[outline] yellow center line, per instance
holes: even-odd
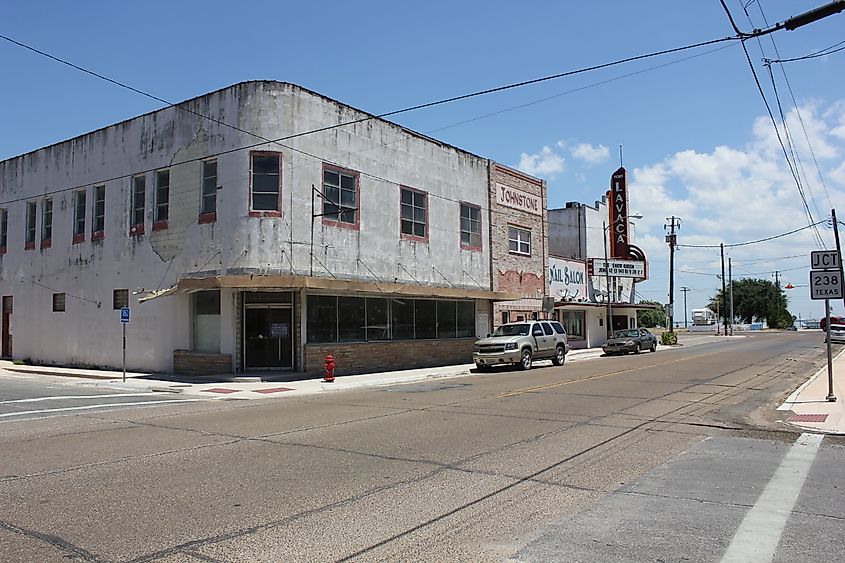
[[[544,390],[576,383],[589,381],[632,372],[655,367],[664,366],[685,361],[692,360],[723,353],[723,351],[716,351],[657,364],[646,365],[633,368],[585,377],[577,379],[548,384],[534,387],[525,388],[499,394],[498,397],[509,397]]]

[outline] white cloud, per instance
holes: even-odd
[[[589,165],[594,165],[606,161],[609,157],[609,151],[608,147],[601,145],[594,146],[588,143],[581,143],[569,149],[573,157],[583,160]]]
[[[829,177],[841,185],[845,187],[845,160],[837,167],[829,172]]]
[[[532,154],[522,153],[517,168],[522,171],[532,175],[553,178],[558,174],[565,170],[565,159],[548,146],[544,146],[539,153]]]
[[[637,289],[643,296],[665,300],[668,283],[668,249],[664,239],[666,218],[673,215],[682,219],[677,241],[681,246],[675,254],[675,287],[690,286],[689,309],[703,306],[720,287],[720,243],[726,243],[725,256],[732,258],[734,278],[753,277],[774,280],[773,271],[778,270],[782,286],[789,282],[799,287],[787,292],[792,313],[819,317],[820,305],[809,300],[806,287],[810,251],[817,248],[813,230],[808,229],[765,243],[737,246],[730,244],[757,240],[801,228],[809,223],[804,204],[768,116],[761,116],[753,121],[749,141],[745,146],[718,146],[709,151],[682,150],[662,161],[635,168],[629,177],[630,209],[645,216],[637,224],[635,240],[649,255],[651,278]],[[801,106],[800,116],[793,110],[786,118],[803,167],[800,179],[815,220],[826,218],[831,207],[845,209],[845,100],[832,104],[810,103]],[[828,248],[833,244],[832,230],[820,225],[819,232]],[[824,178],[829,180],[826,189],[820,184],[807,136]],[[676,312],[684,296],[675,293]],[[696,248],[691,245],[716,245],[708,248]]]

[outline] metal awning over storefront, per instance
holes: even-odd
[[[564,302],[555,302],[555,308],[590,308],[607,309],[607,303],[585,302],[574,302],[564,301]],[[655,310],[661,309],[660,305],[641,303],[612,303],[610,305],[611,309]]]
[[[395,296],[440,298],[463,299],[478,299],[496,301],[510,301],[520,299],[521,295],[515,293],[457,287],[443,287],[412,284],[387,283],[323,278],[322,277],[271,275],[234,275],[191,277],[182,278],[173,287],[147,292],[139,296],[139,303],[160,297],[219,289],[238,289],[255,291],[270,290],[293,290],[304,289],[347,293],[376,294],[386,297]]]

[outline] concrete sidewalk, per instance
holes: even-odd
[[[26,374],[73,378],[83,385],[118,389],[177,393],[209,397],[223,397],[231,399],[254,399],[283,395],[287,396],[304,395],[358,388],[382,386],[472,375],[475,367],[473,363],[445,366],[402,370],[386,372],[338,376],[334,383],[325,383],[321,377],[291,381],[277,374],[254,374],[246,373],[191,377],[158,373],[126,372],[126,383],[122,381],[122,371],[86,369],[53,366],[17,365],[7,361],[0,361],[0,369],[10,372]],[[565,363],[577,362],[599,358],[602,354],[601,349],[570,350]],[[539,367],[551,362],[546,360],[540,360],[535,364]]]
[[[418,382],[468,376],[475,374],[474,363],[363,374],[337,376],[335,383],[325,383],[321,377],[298,380],[289,380],[289,372],[277,373],[235,373],[216,376],[181,376],[159,373],[126,372],[126,382],[122,382],[122,371],[83,369],[54,366],[18,365],[8,361],[0,361],[0,370],[25,374],[72,378],[84,385],[123,390],[165,392],[212,398],[243,399],[255,399],[285,396],[309,395],[326,392]],[[666,352],[685,346],[695,346],[724,340],[729,337],[694,335],[682,338],[680,347],[658,346],[658,352]],[[600,348],[571,350],[566,357],[566,364],[592,360],[601,357],[603,353]],[[550,360],[538,360],[536,366],[552,365]],[[509,369],[503,366],[496,369]]]
[[[826,400],[829,390],[829,385],[827,365],[814,374],[810,379],[792,393],[778,409],[787,413],[792,412],[784,422],[805,430],[827,434],[845,435],[845,397],[841,374],[845,371],[845,349],[833,358],[833,391],[837,400],[833,402]]]

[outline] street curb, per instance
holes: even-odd
[[[68,377],[82,379],[105,380],[113,380],[113,376],[107,376],[91,374],[80,374],[68,372],[56,372],[36,367],[30,368],[20,368],[16,366],[4,367],[5,371],[27,374],[32,374],[53,376],[60,377]]]

